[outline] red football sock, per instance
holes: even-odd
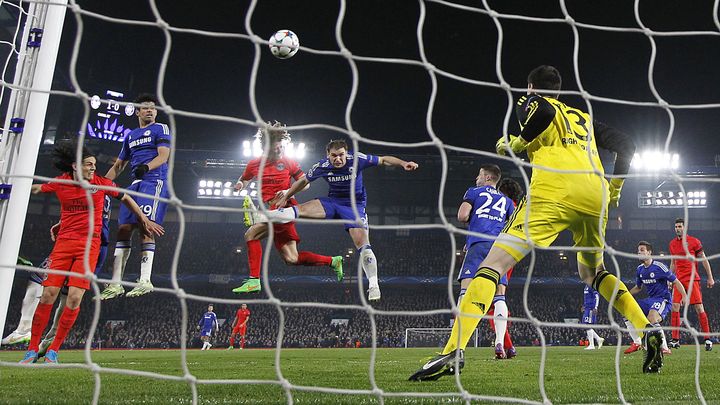
[[[39,349],[39,345],[51,314],[53,304],[45,304],[39,303],[36,308],[32,321],[31,334],[31,338],[28,350],[33,350],[37,352]]]
[[[702,332],[705,333],[705,339],[708,340],[710,339],[709,333],[710,333],[709,323],[706,311],[698,314],[698,317]]]
[[[230,339],[229,344],[230,342],[230,346],[234,346],[234,336],[231,336]]]
[[[671,326],[675,328],[675,327],[679,327],[681,324],[680,317],[680,313],[678,312],[671,312]],[[680,331],[673,328],[672,333],[672,339],[675,340],[679,340],[680,336]]]
[[[247,241],[248,251],[248,261],[249,265],[250,277],[255,278],[260,278],[261,265],[262,257],[262,245],[260,240],[251,240]]]
[[[332,257],[328,256],[319,255],[312,252],[306,251],[298,252],[298,256],[297,265],[312,266],[330,266],[332,262]]]
[[[245,336],[243,335],[241,335],[241,339],[240,348],[244,348],[245,342]]]
[[[66,306],[63,311],[59,320],[59,325],[57,330],[56,335],[51,344],[48,350],[53,350],[58,351],[75,322],[79,313],[80,309],[79,307],[72,309]]]
[[[507,329],[506,330],[504,337],[504,346],[505,348],[509,348],[513,347],[513,343],[511,339],[511,337]]]

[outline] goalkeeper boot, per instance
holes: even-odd
[[[144,295],[153,291],[154,287],[150,281],[151,280],[145,280],[139,279],[141,280],[137,280],[138,285],[126,294],[126,297],[138,297]]]
[[[381,297],[381,293],[379,287],[370,287],[368,290],[368,301],[379,301]]]
[[[109,284],[101,293],[101,300],[105,300],[115,298],[124,295],[125,291],[122,285],[118,284]]]
[[[709,339],[706,339],[705,342],[705,350],[708,351],[712,351],[713,346],[713,342]]]
[[[332,256],[332,261],[331,266],[334,271],[336,275],[337,279],[338,282],[342,282],[344,276],[343,269],[343,260],[342,256],[334,256],[333,258]]]
[[[45,355],[45,360],[44,360],[46,364],[58,364],[58,355],[57,351],[53,350],[48,350],[46,354]]]
[[[54,339],[43,339],[40,344],[39,347],[38,353],[38,357],[44,357],[47,351],[53,340]]]
[[[29,331],[26,333],[22,333],[16,330],[9,335],[0,342],[3,345],[10,345],[24,343],[29,343],[31,336],[31,332]]]
[[[246,279],[242,285],[232,290],[233,293],[239,294],[255,292],[261,292],[261,284],[259,278],[250,278]]]
[[[37,362],[38,354],[33,350],[28,350],[25,355],[23,359],[18,363],[23,364],[28,364],[35,363]]]
[[[671,339],[671,340],[669,343],[669,347],[675,349],[680,348],[680,341],[677,339]]]
[[[444,355],[439,355],[431,359],[409,378],[410,381],[434,381],[445,375],[451,375],[455,373],[456,365],[459,366],[458,372],[460,373],[464,365],[464,350],[460,349],[458,361],[456,362],[456,350]]]
[[[662,349],[663,337],[661,331],[657,329],[646,331],[643,337],[643,341],[646,351],[643,366],[643,373],[657,373],[663,365],[663,354]],[[646,328],[651,328],[651,325],[647,325]]]

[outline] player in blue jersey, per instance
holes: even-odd
[[[168,126],[157,122],[156,101],[152,95],[142,94],[133,102],[138,105],[136,112],[140,126],[131,131],[126,137],[117,160],[104,177],[114,181],[129,163],[131,168],[133,181],[127,189],[150,195],[148,196],[132,196],[148,219],[161,225],[168,205],[157,198],[169,198],[167,184],[168,160],[170,153],[171,134]],[[129,209],[121,206],[118,218],[119,227],[115,246],[112,282],[101,294],[102,299],[109,299],[125,294],[124,288],[120,285],[127,260],[131,252],[131,236],[138,227],[137,219]],[[153,288],[151,281],[152,266],[155,250],[155,236],[142,234],[140,276],[137,282],[137,286],[127,293],[126,297],[137,297],[151,292]]]
[[[670,311],[672,302],[669,286],[673,285],[685,301],[686,297],[686,292],[683,285],[669,269],[663,263],[653,260],[652,255],[653,248],[649,242],[642,241],[638,243],[638,256],[642,263],[636,269],[636,285],[628,291],[633,295],[638,294],[646,285],[648,298],[636,300],[653,326],[659,326]],[[629,354],[638,350],[642,349],[641,341],[631,322],[625,322],[633,341],[632,345],[624,353]],[[671,352],[667,345],[663,329],[663,343],[662,350],[664,354],[670,354]]]
[[[26,293],[21,306],[21,316],[17,329],[1,341],[2,345],[7,345],[30,342],[32,319],[42,293],[42,283],[44,279],[44,273],[36,272],[30,272]],[[40,344],[38,357],[43,357],[56,334],[61,316],[66,304],[68,289],[65,287],[61,289],[59,301],[51,326]],[[111,197],[106,195],[102,215],[103,219],[100,250],[95,270],[96,275],[101,270],[105,262],[109,237],[109,221],[111,209]],[[60,226],[59,222],[50,228],[50,239],[55,242]],[[19,257],[17,263],[32,267],[31,262]],[[47,257],[40,266],[41,269],[49,269]]]
[[[408,172],[418,169],[417,163],[403,160],[393,156],[378,156],[349,152],[347,143],[343,140],[333,140],[326,145],[327,158],[321,160],[310,169],[304,178],[297,180],[287,192],[280,191],[270,203],[284,208],[288,199],[304,189],[311,182],[323,177],[329,186],[328,197],[318,198],[290,208],[269,211],[269,217],[278,222],[285,223],[296,220],[298,217],[320,219],[340,219],[354,221],[345,223],[345,228],[349,233],[359,253],[361,264],[369,283],[368,301],[378,301],[381,296],[377,274],[377,260],[369,243],[368,222],[365,210],[367,194],[363,184],[362,171],[370,167],[382,165],[401,167]],[[351,191],[351,180],[355,177],[355,189]],[[355,196],[355,206],[352,205],[351,194]],[[359,216],[355,216],[355,207]]]
[[[475,186],[468,189],[463,196],[463,201],[458,209],[457,218],[461,223],[467,223],[468,231],[473,232],[467,235],[464,249],[466,253],[458,277],[461,287],[458,299],[458,306],[462,300],[466,290],[473,279],[480,264],[486,257],[496,237],[501,232],[514,210],[514,204],[511,199],[496,189],[501,177],[501,169],[495,164],[486,164],[481,166],[479,173],[475,180]],[[505,274],[499,282],[504,288],[499,289],[493,301],[495,318],[494,323],[496,331],[495,349],[497,359],[506,359],[506,352],[503,346],[507,324],[508,311],[505,299],[505,288],[509,282]]]
[[[591,325],[596,323],[598,304],[599,306],[599,293],[590,286],[585,285],[583,295],[583,304],[582,308],[583,312],[581,323]],[[593,350],[596,348],[595,341],[597,341],[597,349],[602,348],[605,339],[601,337],[595,332],[593,328],[589,328],[587,331],[587,335],[588,345],[585,350]]]
[[[212,304],[208,306],[208,310],[203,316],[198,323],[197,328],[200,332],[200,338],[203,343],[203,346],[201,350],[209,350],[213,345],[209,342],[213,329],[216,333],[219,331],[219,327],[216,314],[213,311],[213,306]]]

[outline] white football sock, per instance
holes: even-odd
[[[665,333],[663,329],[661,329],[662,337],[663,335],[662,348],[664,350],[669,350],[668,344]]]
[[[146,243],[142,243],[142,252],[140,270],[140,280],[150,281],[155,249],[155,242],[148,242]]]
[[[31,332],[33,316],[42,294],[42,285],[32,281],[29,281],[27,286],[25,295],[22,302],[21,313],[21,317],[18,326],[16,330],[20,333],[26,333]]]
[[[589,329],[586,333],[587,334],[588,346],[588,347],[593,348],[595,347],[594,337],[595,333],[593,329]]]
[[[640,345],[641,343],[641,339],[639,335],[633,325],[630,321],[626,320],[625,324],[629,331],[629,333],[633,341],[636,345]]]
[[[360,257],[361,263],[366,276],[368,279],[370,288],[379,288],[377,272],[377,260],[372,249],[370,245],[366,245],[361,248]]]
[[[113,268],[112,283],[119,283],[122,279],[124,271],[126,264],[131,252],[131,241],[118,241],[115,246]]]
[[[504,337],[506,330],[507,325],[508,309],[503,295],[503,298],[498,300],[494,304],[494,316],[496,317],[494,321],[496,338],[495,341],[495,345],[500,344],[504,344]]]
[[[273,220],[278,223],[288,223],[294,221],[298,218],[297,208],[293,206],[293,207],[277,209],[278,210],[271,210],[267,212],[267,218]],[[261,218],[263,216],[261,212],[257,212]]]

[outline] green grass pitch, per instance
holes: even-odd
[[[549,347],[547,353],[545,376],[545,391],[552,403],[618,403],[614,366],[615,346],[587,352],[578,347]],[[541,352],[539,348],[519,348],[518,358],[502,361],[495,360],[491,348],[468,349],[466,356],[466,366],[461,377],[464,386],[471,394],[512,397],[542,402],[538,381]],[[368,370],[371,349],[282,349],[279,369],[291,384],[349,389],[371,389]],[[0,365],[0,403],[77,404],[92,402],[94,375],[85,369],[22,368]],[[665,366],[658,375],[642,375],[641,370],[642,352],[620,357],[622,388],[627,401],[635,404],[700,403],[694,386],[695,347],[684,346],[665,358]],[[190,372],[201,380],[237,379],[258,380],[275,380],[275,350],[219,350],[201,351],[196,349],[187,351],[187,361]],[[186,382],[161,380],[143,376],[131,376],[112,373],[101,373],[100,403],[191,404],[191,388]],[[375,376],[378,387],[385,392],[458,392],[454,377],[447,377],[435,382],[412,383],[406,380],[423,363],[423,359],[433,353],[433,349],[377,349]],[[182,377],[180,350],[108,350],[91,352],[93,361],[102,367],[136,370]],[[258,403],[286,403],[285,393],[278,384],[198,384],[198,402],[203,404]],[[710,403],[720,403],[720,352],[700,352],[700,382],[705,399]],[[292,390],[293,401],[298,404],[337,403],[355,404],[379,402],[373,395],[333,394]],[[401,396],[385,398],[385,403],[463,403],[459,397],[427,398]],[[64,364],[84,362],[83,351],[62,351],[59,360]],[[2,351],[0,361],[17,362],[24,353]]]

